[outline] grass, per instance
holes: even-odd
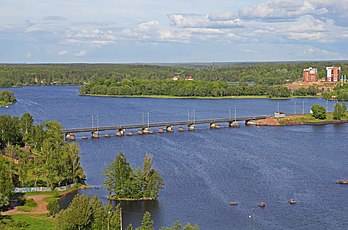
[[[0,107],[4,107],[11,104],[13,103],[9,102],[0,101]]]
[[[32,199],[28,199],[22,198],[20,199],[21,207],[20,205],[17,209],[20,211],[27,212],[29,212],[33,211],[38,204]]]
[[[36,230],[40,229],[51,230],[56,229],[58,228],[58,224],[56,220],[48,217],[44,214],[40,215],[35,215],[20,214],[16,215],[8,216],[4,217],[0,217],[0,225],[3,229],[14,230],[20,229],[31,230]]]
[[[305,114],[300,117],[288,117],[284,119],[278,119],[279,123],[283,125],[289,124],[292,123],[300,123],[298,124],[305,123],[309,123],[326,122],[335,121],[333,118],[333,113],[327,113],[326,117],[327,118],[322,120],[313,117],[312,114]],[[348,117],[344,117],[340,120],[347,120],[348,118]]]

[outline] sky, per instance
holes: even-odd
[[[291,61],[320,60],[348,60],[348,0],[246,0],[242,1],[230,0],[96,0],[0,0],[0,63],[157,63],[214,62]]]

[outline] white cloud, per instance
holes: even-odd
[[[86,50],[82,50],[80,51],[76,53],[75,52],[75,56],[80,57],[86,56],[87,55],[87,51]]]
[[[67,55],[69,52],[66,50],[62,50],[58,52],[58,55],[61,56]]]
[[[258,19],[271,22],[274,21],[291,21],[295,20],[299,17],[306,15],[323,15],[327,13],[327,9],[321,7],[317,7],[311,2],[307,0],[272,0],[255,6],[247,7],[240,9],[239,14],[241,18],[248,19]]]
[[[222,19],[218,19],[218,16],[214,16],[213,18],[210,18],[209,15],[205,16],[189,15],[188,16],[181,14],[172,14],[167,16],[176,27],[185,28],[235,28],[244,26],[240,19],[236,18],[237,19],[231,19],[227,17],[222,16],[222,18],[226,18],[229,20]]]

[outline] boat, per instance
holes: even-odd
[[[348,180],[339,180],[335,182],[338,184],[348,184]]]
[[[86,136],[82,136],[82,138],[80,139],[86,140],[89,138]]]
[[[142,130],[138,130],[137,133],[139,135],[143,135],[144,134]]]
[[[116,136],[121,137],[122,135],[120,131],[117,131],[116,134]]]
[[[291,199],[287,202],[289,202],[289,204],[293,205],[297,203],[296,200],[292,199]]]
[[[164,129],[163,128],[159,128],[158,131],[158,133],[164,133]]]
[[[105,134],[104,137],[106,138],[110,138],[112,136],[109,134]]]
[[[183,132],[184,130],[184,128],[183,127],[179,127],[178,130],[179,132]]]
[[[127,135],[128,136],[132,136],[133,135],[132,132],[127,132],[126,136]]]
[[[238,202],[233,201],[228,203],[230,204],[228,205],[234,206],[238,205]]]
[[[260,202],[258,205],[259,207],[264,208],[266,206],[265,202]]]

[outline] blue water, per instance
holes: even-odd
[[[122,202],[125,224],[132,222],[136,227],[140,222],[145,209],[151,212],[157,229],[163,226],[169,226],[177,219],[184,223],[198,224],[201,229],[254,229],[348,229],[348,186],[335,184],[337,179],[348,179],[348,146],[347,141],[348,125],[305,126],[283,127],[247,127],[242,124],[240,129],[226,128],[211,130],[202,124],[195,132],[170,133],[116,138],[118,137],[83,140],[77,139],[81,149],[81,160],[87,176],[87,184],[101,188],[79,191],[85,194],[98,195],[106,202],[107,191],[102,189],[103,169],[113,160],[118,152],[122,151],[134,168],[141,167],[144,155],[149,152],[154,155],[153,165],[164,178],[165,188],[161,191],[158,201],[144,202]],[[303,101],[306,114],[314,103],[327,106],[326,101],[321,99],[293,99],[280,101],[261,99],[233,99],[211,100],[175,99],[114,98],[82,97],[78,96],[78,87],[30,87],[11,89],[15,92],[18,102],[7,109],[1,107],[0,114],[22,115],[25,111],[33,114],[36,122],[51,119],[61,121],[65,128],[92,126],[92,115],[94,125],[112,125],[142,123],[142,114],[150,113],[150,122],[182,120],[192,119],[193,109],[197,119],[229,117],[229,107],[234,117],[234,108],[237,108],[237,116],[268,115],[279,109],[285,113],[303,112]],[[290,198],[297,200],[297,205],[291,206],[287,203]],[[267,202],[263,210],[256,205],[261,201]],[[238,206],[228,206],[229,201],[239,201]],[[328,102],[329,110],[333,110],[335,102]]]

